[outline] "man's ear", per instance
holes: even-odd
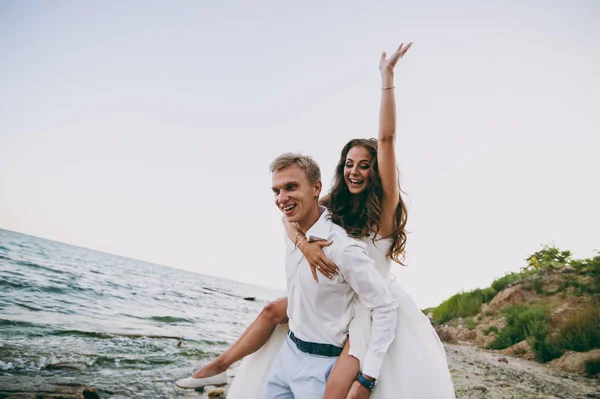
[[[315,197],[319,198],[322,188],[322,183],[320,180],[316,180],[318,181],[314,184],[314,193]]]

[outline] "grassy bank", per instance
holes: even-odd
[[[502,328],[491,326],[481,332],[486,336],[492,333],[493,340],[488,344],[490,349],[505,349],[526,339],[537,361],[544,363],[559,357],[567,350],[582,352],[595,348],[600,348],[600,252],[594,258],[582,259],[573,259],[570,251],[564,251],[552,246],[546,246],[526,259],[527,263],[519,272],[510,273],[492,282],[491,286],[457,294],[442,303],[431,311],[434,322],[439,325],[455,320],[460,320],[460,325],[472,330],[476,327],[478,320],[494,318],[503,320]],[[492,302],[493,307],[488,306],[497,294],[508,288],[516,285],[533,298],[517,305],[508,303],[498,308],[498,301]],[[552,317],[556,308],[568,302],[571,297],[579,297],[577,301],[578,307],[562,318]],[[590,362],[588,366],[590,371],[595,371],[600,367],[599,360]]]

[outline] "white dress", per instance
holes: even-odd
[[[389,283],[389,288],[399,301],[398,312],[398,324],[395,337],[384,359],[376,387],[371,395],[371,399],[456,399],[444,348],[429,320],[419,309],[412,299],[395,280],[395,276],[391,274],[391,261],[385,255],[392,241],[386,239],[375,240],[375,245],[371,238],[363,238],[363,242],[367,245],[369,254],[375,261],[377,270]],[[271,364],[288,332],[288,325],[279,325],[265,345],[258,351],[244,359],[237,372],[227,395],[227,399],[259,399]],[[371,324],[371,313],[358,299],[354,306],[355,315],[349,326],[350,354],[362,362],[370,340]]]

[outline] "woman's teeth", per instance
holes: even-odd
[[[352,184],[362,184],[362,181],[359,180],[349,179]]]

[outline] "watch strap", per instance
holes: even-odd
[[[375,380],[371,380],[366,378],[362,373],[363,372],[359,372],[356,378],[357,381],[366,388],[370,391],[372,391],[375,386]]]

